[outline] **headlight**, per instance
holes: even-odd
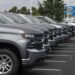
[[[32,34],[25,34],[25,38],[34,38],[34,35]]]
[[[62,35],[63,33],[63,28],[61,31]]]
[[[50,35],[49,33],[47,36],[48,40],[49,39]]]
[[[55,35],[55,32],[53,32],[53,35]]]
[[[34,35],[32,34],[27,34],[23,33],[22,36],[22,37],[27,38],[34,38]]]
[[[68,29],[66,29],[66,32],[68,32]]]
[[[60,31],[56,30],[56,34],[60,33],[58,32]]]

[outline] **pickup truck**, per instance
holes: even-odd
[[[43,46],[42,42],[43,32],[38,30],[34,30],[30,28],[24,28],[23,30],[22,26],[19,30],[19,28],[15,26],[11,26],[0,24],[0,75],[15,75],[19,70],[21,66],[27,66],[32,65],[37,62],[37,63],[41,61],[45,58],[46,54],[46,51],[44,47]]]
[[[35,29],[39,29],[43,31],[44,33],[45,39],[44,37],[45,41],[44,39],[44,45],[46,49],[46,51],[52,52],[51,51],[51,46],[56,43],[55,42],[54,40],[50,40],[51,37],[48,35],[52,35],[48,32],[51,32],[47,29],[51,29],[50,30],[55,28],[50,26],[46,27],[48,26],[41,24],[43,25],[36,23],[37,24],[33,23],[28,23],[30,22],[26,20],[17,14],[13,13],[2,13],[2,15],[0,13],[1,17],[3,14],[5,18],[6,16],[6,19],[10,21],[11,22],[12,20],[13,24],[17,24],[16,23],[19,25],[24,25],[26,27],[31,27]]]

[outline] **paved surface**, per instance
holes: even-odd
[[[55,48],[52,52],[52,54],[48,54],[46,58],[45,63],[41,65],[38,65],[27,71],[25,71],[25,68],[21,75],[75,75],[75,37],[72,38],[68,41],[65,42],[61,44],[59,44],[59,46]]]

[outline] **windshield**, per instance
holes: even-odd
[[[13,24],[13,22],[8,20],[9,19],[2,14],[0,14],[0,23],[3,24]]]
[[[33,23],[40,23],[37,19],[31,16],[26,15],[28,16],[24,15],[26,17]]]
[[[28,23],[32,23],[27,17],[26,18],[24,14],[18,14],[19,16],[20,17],[25,21]]]
[[[45,17],[37,17],[41,23],[51,23],[49,22],[48,21],[43,18]]]
[[[25,22],[21,20],[21,19],[16,16],[16,14],[5,14],[8,18],[12,19],[15,23],[24,24]]]
[[[45,19],[49,20],[47,21],[53,24],[54,24],[58,23],[54,20],[48,17],[45,17]]]
[[[15,16],[21,20],[22,20],[23,23],[28,23],[28,21],[19,15],[16,14]]]

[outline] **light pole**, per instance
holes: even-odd
[[[69,7],[69,0],[67,0],[67,18],[69,19],[70,18]]]
[[[32,0],[30,0],[30,13],[32,16]]]
[[[66,10],[67,14],[66,12],[67,16],[66,14],[67,17],[67,20],[71,19],[70,18],[70,13],[69,4],[69,0],[64,0],[64,3],[66,3]]]

